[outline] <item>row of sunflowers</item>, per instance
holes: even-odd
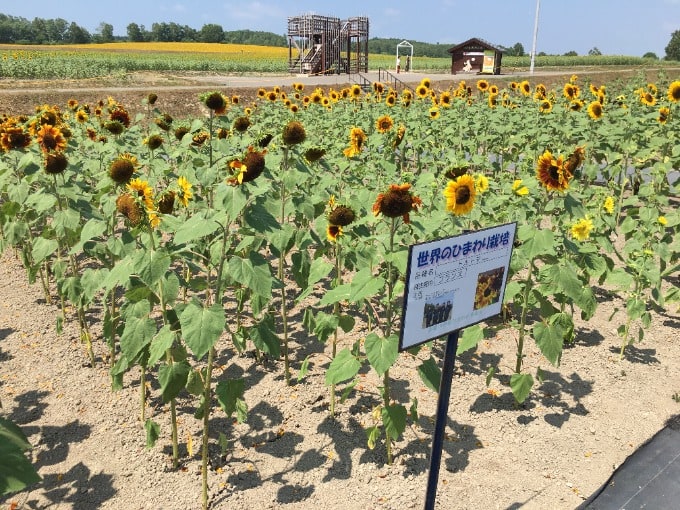
[[[678,138],[680,83],[661,75],[658,83],[594,84],[573,77],[559,89],[522,81],[502,87],[482,79],[438,91],[428,78],[413,89],[398,91],[376,82],[368,92],[359,87],[305,90],[303,84],[259,90],[255,101],[244,104],[239,97],[215,90],[199,96],[205,116],[177,119],[162,110],[162,98],[151,92],[145,100],[145,112],[132,119],[125,105],[110,97],[95,104],[39,105],[31,115],[2,117],[0,127],[0,249],[19,253],[30,280],[41,283],[47,300],[60,303],[59,329],[65,320],[77,320],[92,365],[103,341],[114,388],[122,387],[130,370],[140,371],[141,416],[151,446],[158,438],[160,425],[148,416],[147,381],[155,377],[169,411],[174,465],[178,466],[177,401],[190,402],[204,427],[202,448],[204,507],[207,503],[209,426],[215,400],[226,416],[246,420],[245,381],[212,374],[218,358],[222,367],[239,352],[253,351],[255,360],[280,359],[286,384],[302,380],[310,368],[292,331],[302,328],[310,341],[324,341],[329,362],[324,367],[331,415],[356,389],[362,367],[372,369],[380,382],[366,430],[369,448],[383,443],[388,463],[393,460],[392,446],[417,412],[416,398],[406,403],[393,396],[390,370],[399,360],[400,299],[404,291],[408,247],[412,244],[517,221],[515,245],[504,296],[502,320],[467,328],[461,336],[460,353],[505,327],[516,331],[516,359],[508,388],[519,403],[531,397],[541,367],[526,363],[525,342],[533,339],[549,364],[559,365],[564,346],[579,339],[579,320],[587,321],[597,310],[597,292],[619,295],[625,305],[617,316],[621,357],[630,343],[642,340],[657,311],[671,309],[678,300],[678,227],[677,190],[680,149]],[[433,351],[427,344],[400,355],[417,358],[424,384],[437,391],[440,371]],[[478,288],[476,307],[499,298],[499,275],[489,274]],[[102,311],[100,323],[92,324],[89,313],[96,307]]]

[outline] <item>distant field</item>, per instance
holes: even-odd
[[[12,45],[0,45],[0,77],[18,79],[80,79],[116,75],[142,71],[163,72],[199,72],[241,74],[250,73],[286,73],[288,65],[288,48],[250,45],[205,43],[126,43],[38,46]],[[663,65],[664,61],[623,56],[542,56],[536,58],[535,67],[564,67],[624,65],[631,66],[650,65]],[[447,72],[450,68],[450,59],[413,56],[413,70],[433,72]],[[374,70],[394,67],[395,55],[369,54],[369,69]],[[520,68],[530,66],[529,57],[506,57],[502,60],[505,68]]]

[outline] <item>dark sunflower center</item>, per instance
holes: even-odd
[[[556,165],[551,165],[548,171],[548,173],[551,179],[556,181],[559,180],[559,167],[555,166]]]
[[[54,136],[50,134],[48,134],[43,137],[43,142],[45,147],[49,149],[55,149],[57,146],[56,140]]]
[[[466,186],[461,186],[456,189],[455,195],[456,199],[456,203],[462,205],[466,204],[470,200],[471,194],[470,189]]]

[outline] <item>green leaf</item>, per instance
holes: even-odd
[[[465,328],[460,336],[459,343],[457,349],[457,355],[476,347],[479,342],[484,339],[484,333],[483,328],[478,323],[470,327]]]
[[[361,366],[361,364],[347,347],[338,352],[326,371],[325,380],[326,385],[333,385],[352,378],[357,374]]]
[[[559,321],[554,323],[548,322],[539,322],[533,325],[533,336],[539,348],[548,361],[554,366],[559,366],[564,341],[567,331]],[[555,314],[558,315],[567,315],[565,314]]]
[[[156,332],[156,326],[155,321],[148,317],[130,317],[126,319],[124,329],[120,339],[121,352],[128,361],[132,362],[145,347],[150,344]]]
[[[219,304],[215,304],[207,308],[197,301],[191,301],[183,311],[179,317],[183,336],[186,343],[195,355],[197,359],[201,359],[215,343],[219,338],[224,330],[225,326],[225,321],[224,310]]]
[[[402,433],[404,432],[406,425],[407,410],[405,406],[398,404],[393,404],[382,409],[381,414],[386,436],[394,440],[398,440]]]
[[[210,235],[220,228],[220,225],[212,219],[207,219],[204,214],[199,213],[189,217],[187,221],[183,223],[179,229],[175,232],[174,241],[175,244],[185,244]]]
[[[228,268],[230,276],[237,282],[247,287],[256,293],[262,296],[270,296],[272,291],[272,285],[273,279],[267,261],[262,256],[255,252],[251,252],[247,258],[243,258],[236,256],[231,257],[228,262]]]
[[[280,354],[280,347],[281,341],[274,331],[276,330],[275,326],[274,319],[270,314],[266,314],[263,319],[254,326],[249,329],[249,336],[258,349],[269,354],[274,358],[278,358]]]
[[[246,418],[243,413],[243,399],[245,388],[245,383],[243,379],[222,380],[218,383],[215,391],[218,403],[229,419],[236,411],[238,421],[243,422]]]
[[[86,222],[81,231],[80,236],[81,244],[89,240],[100,237],[105,232],[107,228],[107,224],[103,221],[95,218],[92,218]]]
[[[528,397],[534,382],[533,377],[529,374],[520,374],[514,373],[510,379],[510,384],[512,392],[517,402],[521,404]]]
[[[32,447],[19,427],[9,420],[0,417],[0,496],[20,491],[32,484],[39,482],[41,478],[23,452]]]
[[[337,331],[339,321],[337,316],[333,314],[330,314],[320,311],[316,315],[314,321],[315,325],[314,330],[315,335],[320,342],[325,342],[331,335]]]
[[[195,369],[190,371],[187,378],[186,389],[190,394],[197,396],[201,395],[203,393],[204,389],[203,377],[201,371]]]
[[[320,307],[336,303],[342,301],[347,301],[355,303],[367,298],[372,297],[379,293],[383,288],[385,284],[385,280],[379,276],[374,276],[370,268],[365,268],[356,273],[350,283],[341,285],[333,289],[329,290],[319,302]]]
[[[309,355],[307,356],[306,356],[302,363],[297,376],[297,381],[300,382],[307,374],[309,370],[310,355]]]
[[[58,242],[53,239],[46,239],[42,237],[38,237],[33,240],[32,249],[32,258],[34,263],[38,264],[50,256],[57,251],[58,247]]]
[[[354,327],[355,323],[355,319],[349,315],[344,314],[340,315],[338,323],[339,327],[344,331],[342,332],[348,333],[352,331]]]
[[[186,386],[188,377],[191,367],[187,361],[182,361],[169,364],[164,364],[159,367],[158,374],[158,379],[161,389],[163,401],[168,402],[177,397],[181,391]]]
[[[394,363],[398,357],[398,336],[394,334],[386,338],[381,337],[374,333],[370,333],[366,337],[364,345],[365,351],[369,362],[379,375],[383,375]]]
[[[299,302],[308,296],[314,289],[314,285],[322,279],[328,276],[335,265],[320,257],[312,261],[307,278],[307,286],[303,291],[295,300]]]
[[[163,277],[170,267],[171,261],[170,255],[164,250],[159,250],[152,253],[150,260],[148,258],[142,259],[140,268],[138,268],[137,273],[142,281],[148,286],[151,287]]]
[[[517,237],[522,243],[518,251],[522,252],[528,260],[532,260],[538,257],[555,254],[554,245],[554,235],[552,231],[546,229],[536,230],[533,226],[527,225],[523,225],[518,228]]]
[[[277,219],[271,214],[260,204],[255,204],[247,210],[244,215],[244,218],[247,225],[256,231],[261,233],[278,231],[280,229],[280,225]]]
[[[439,391],[441,380],[441,371],[435,359],[431,355],[427,360],[423,361],[417,370],[422,382],[430,389],[435,392]]]
[[[149,449],[154,447],[156,442],[160,435],[160,425],[151,419],[147,419],[144,426],[146,431],[146,448]]]
[[[624,270],[619,268],[613,270],[607,275],[606,280],[607,283],[619,289],[627,291],[632,287],[633,281],[633,276],[628,273]]]
[[[223,202],[223,210],[226,212],[228,220],[231,222],[235,221],[239,216],[247,204],[247,197],[239,186],[225,186],[219,188],[217,199]]]

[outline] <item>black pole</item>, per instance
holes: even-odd
[[[435,505],[436,495],[442,452],[444,433],[448,416],[448,410],[455,360],[458,344],[459,329],[448,334],[445,350],[444,361],[438,397],[437,412],[432,445],[430,465],[425,505],[425,510],[433,510]]]

